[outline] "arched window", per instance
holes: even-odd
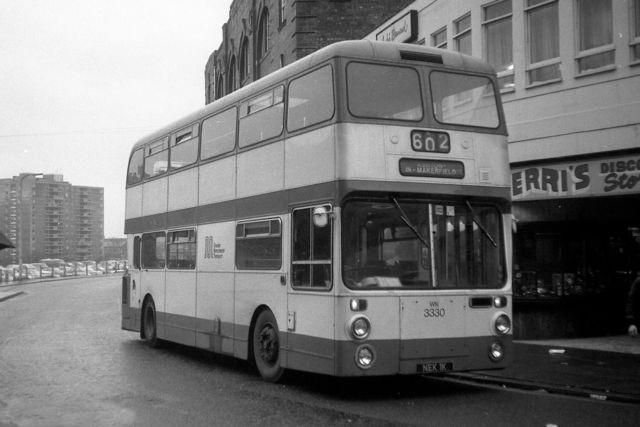
[[[224,87],[223,80],[222,76],[219,76],[216,84],[215,97],[215,99],[219,99],[219,98],[223,97],[224,93]]]
[[[239,65],[239,85],[242,86],[249,73],[248,47],[248,38],[244,37],[242,41],[240,52]]]
[[[229,93],[233,92],[236,88],[236,59],[233,55],[229,63],[228,77],[227,80],[228,89],[227,93]]]
[[[262,11],[259,23],[258,34],[257,43],[258,41],[257,58],[258,60],[262,59],[266,54],[268,47],[268,23],[269,13],[266,7]]]

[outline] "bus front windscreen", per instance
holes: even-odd
[[[345,204],[342,214],[342,274],[344,283],[351,289],[497,289],[504,286],[506,277],[504,242],[500,212],[495,206],[466,200],[448,201],[412,201],[391,199],[382,201],[366,200],[351,200]]]

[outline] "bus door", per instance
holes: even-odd
[[[331,205],[318,205],[293,209],[291,229],[291,267],[287,317],[288,345],[287,366],[291,368],[328,374],[333,374],[334,344],[334,299],[332,291],[332,234]]]
[[[130,250],[131,256],[129,260],[128,278],[128,282],[122,285],[127,287],[123,291],[123,303],[126,307],[123,306],[123,324],[126,323],[133,329],[138,330],[140,326],[140,299],[141,277],[141,264],[140,260],[141,248],[141,235],[130,236],[129,244],[132,249]]]

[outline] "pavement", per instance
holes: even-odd
[[[546,340],[514,341],[512,362],[506,369],[494,370],[483,370],[445,374],[446,378],[456,381],[478,383],[504,387],[567,395],[603,400],[640,404],[640,337],[632,337],[625,335],[600,337]],[[19,296],[24,292],[15,290],[0,290],[0,302]]]
[[[499,370],[484,370],[447,374],[449,378],[460,380],[528,390],[537,390],[549,393],[569,395],[596,399],[640,404],[640,337],[631,337],[627,335],[601,337],[529,341],[515,341],[512,363],[507,368]]]

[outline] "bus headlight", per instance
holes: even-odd
[[[353,338],[358,340],[362,340],[368,337],[370,333],[371,327],[370,321],[367,317],[363,316],[356,316],[351,319],[349,329],[349,333]]]
[[[493,362],[497,362],[501,361],[504,357],[504,346],[499,342],[497,341],[492,343],[489,349],[489,357]]]
[[[375,352],[372,346],[367,344],[363,344],[358,347],[355,352],[355,360],[358,367],[362,369],[367,369],[371,368],[374,364],[375,360]]]
[[[505,314],[501,314],[494,320],[494,329],[498,335],[504,335],[508,334],[511,330],[511,321],[509,317]]]

